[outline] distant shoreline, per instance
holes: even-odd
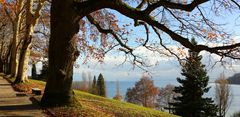
[[[229,82],[229,85],[238,85],[239,87],[240,84],[230,84]],[[209,82],[209,84],[215,84],[215,82]]]

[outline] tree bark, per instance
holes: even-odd
[[[16,78],[14,82],[15,84],[24,82],[28,81],[27,71],[28,69],[28,60],[29,60],[28,58],[30,54],[29,52],[30,50],[29,46],[30,48],[32,38],[32,34],[34,26],[32,24],[33,16],[31,11],[32,9],[31,10],[32,4],[32,0],[27,0],[25,8],[26,8],[26,18],[25,23],[26,25],[23,42],[22,44],[22,48],[20,49],[19,58],[19,66],[17,68],[17,72],[18,70],[16,77]]]
[[[18,65],[18,46],[17,48],[19,41],[19,34],[20,28],[19,30],[21,23],[21,18],[23,17],[22,13],[23,15],[23,11],[22,10],[24,5],[23,4],[24,1],[22,0],[18,1],[20,2],[19,5],[20,11],[13,22],[12,21],[13,25],[13,38],[11,48],[11,56],[10,61],[11,67],[10,65],[11,73],[12,77],[16,77],[17,73]]]
[[[19,33],[20,17],[18,17],[15,26],[14,24],[14,29],[13,38],[11,52],[11,62],[10,60],[11,65],[10,70],[11,68],[11,73],[12,77],[16,77],[18,64],[18,59],[17,50],[18,52],[17,44],[19,41],[18,39]]]
[[[17,76],[14,82],[16,84],[24,82],[28,82],[28,74],[27,76],[28,68],[28,64],[30,53],[30,48],[29,48],[31,45],[31,39],[29,40],[24,40],[24,41],[20,54],[19,60],[19,64]]]
[[[1,42],[2,40],[0,47],[1,45],[0,50],[0,73],[1,73],[5,70],[3,69],[4,67],[4,61],[3,57],[4,53],[4,49],[5,43],[4,44],[5,34],[3,34],[1,38],[2,38]]]
[[[52,0],[51,13],[51,35],[49,45],[49,73],[45,90],[44,94],[42,98],[41,103],[43,106],[53,106],[70,105],[74,103],[75,101],[73,94],[74,94],[71,87],[72,83],[73,75],[73,65],[78,55],[78,53],[76,49],[76,40],[75,35],[78,33],[79,29],[79,21],[81,17],[81,16],[77,15],[75,11],[73,5],[73,1],[75,0],[68,0],[64,2],[60,2],[57,0]]]
[[[4,63],[5,65],[4,70],[5,74],[11,74],[11,66],[10,68],[11,64],[11,61],[10,63],[11,59],[11,52],[12,44],[10,44],[8,48],[6,56],[4,58]]]
[[[0,63],[0,73],[2,73],[3,72],[4,64],[1,58]]]

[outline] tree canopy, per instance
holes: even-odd
[[[80,15],[85,8],[90,12],[86,14],[86,19],[96,28],[95,31],[108,35],[113,38],[117,42],[115,47],[132,57],[133,64],[139,63],[144,66],[144,60],[140,56],[135,54],[134,51],[137,47],[142,46],[149,50],[157,52],[161,54],[173,55],[180,59],[184,48],[187,48],[197,52],[204,51],[218,55],[222,57],[227,57],[235,59],[239,59],[239,55],[238,53],[240,44],[234,40],[230,32],[225,31],[225,26],[215,20],[220,14],[224,16],[225,12],[232,11],[232,14],[239,10],[239,3],[233,0],[229,1],[223,1],[215,0],[211,1],[207,0],[174,0],[170,1],[164,0],[136,0],[132,1],[126,0],[102,0],[97,2],[93,0],[88,0],[83,2],[75,0],[76,10]],[[119,30],[123,28],[116,22],[121,20],[116,17],[110,18],[110,22],[106,22],[104,18],[107,18],[106,14],[116,15],[110,10],[114,10],[127,17],[133,21],[128,28],[138,27],[142,26],[145,31],[146,38],[142,37],[142,36],[136,39],[129,39],[132,37],[126,36],[131,32]],[[190,36],[195,36],[200,44],[194,45],[189,40]],[[173,41],[178,46],[176,51],[167,44]],[[136,46],[129,44],[132,40],[137,42]],[[99,33],[90,33],[93,37]],[[85,7],[90,3],[92,7]],[[162,52],[163,49],[168,52]],[[104,16],[103,20],[100,16]],[[207,10],[210,14],[206,13]]]
[[[155,88],[153,81],[149,76],[144,76],[144,74],[140,80],[141,81],[136,82],[134,87],[130,88],[127,89],[125,100],[128,102],[141,105],[147,107],[151,108],[155,108],[156,104],[157,94],[158,96],[159,90],[156,86]]]

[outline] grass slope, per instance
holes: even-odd
[[[177,117],[177,116],[149,108],[147,108],[133,104],[119,101],[111,99],[98,96],[84,92],[76,90],[74,90],[76,97],[75,95],[76,99],[80,102],[79,106],[77,103],[74,107],[66,107],[48,108],[48,109],[54,116],[61,117],[70,117],[68,116],[75,117]],[[18,90],[24,89],[26,90],[24,91],[29,93],[29,90],[33,87],[37,87],[42,89],[43,90],[45,86],[45,82],[36,80],[32,80],[30,79],[28,83],[23,83],[18,86],[18,85],[14,88],[20,89]],[[38,100],[42,99],[38,96]],[[13,80],[12,78],[11,81]]]
[[[173,115],[153,109],[147,108],[133,104],[124,102],[121,102],[116,100],[105,98],[87,93],[79,91],[75,91],[76,96],[82,105],[82,109],[91,110],[90,113],[93,113],[89,115],[96,115],[104,117],[108,116],[127,117],[175,117],[177,116]]]

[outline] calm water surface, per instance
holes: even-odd
[[[227,117],[228,117],[234,113],[238,111],[240,111],[240,85],[231,85],[232,99],[232,101],[229,109],[227,113]],[[120,87],[120,92],[122,96],[125,96],[127,89],[128,88],[133,87],[135,83],[135,81],[119,81]],[[115,97],[114,96],[116,92],[116,82],[112,81],[108,81],[107,83],[106,81],[107,94],[109,98]],[[173,80],[168,80],[158,81],[154,81],[155,86],[160,87],[164,87],[168,84],[178,85],[177,81],[175,79]],[[208,97],[212,97],[214,99],[215,91],[214,89],[215,85],[214,83],[210,83],[209,86],[211,87],[210,91],[205,95]]]

